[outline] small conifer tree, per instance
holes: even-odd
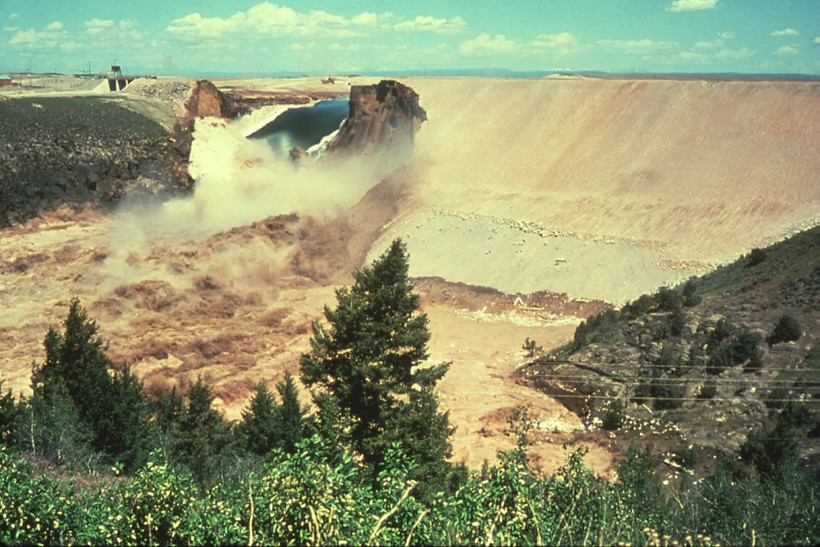
[[[275,421],[278,438],[277,445],[288,453],[294,453],[297,445],[303,438],[307,423],[307,409],[300,404],[298,397],[298,391],[292,376],[288,373],[283,381],[277,384],[277,390],[282,401],[281,405],[276,408]]]
[[[106,422],[112,411],[112,378],[108,371],[111,364],[105,353],[108,344],[98,335],[97,323],[89,318],[77,299],[71,301],[69,312],[64,324],[66,330],[62,334],[50,328],[44,340],[46,355],[45,364],[33,364],[32,385],[34,396],[44,400],[56,400],[58,393],[66,396],[76,408],[79,418],[92,432],[92,445],[95,450],[103,451],[108,443]]]
[[[448,365],[423,365],[428,356],[427,345],[430,338],[427,315],[418,313],[419,296],[413,292],[408,277],[409,266],[405,245],[396,239],[386,252],[369,266],[354,272],[354,287],[336,290],[338,304],[335,309],[325,307],[326,324],[314,322],[310,353],[303,355],[301,361],[302,380],[307,386],[322,388],[313,396],[322,416],[328,405],[338,405],[339,415],[336,423],[349,426],[342,436],[349,436],[351,446],[378,470],[391,446],[397,442],[419,463],[441,462],[450,453],[448,416],[439,412],[433,388],[446,372]]]
[[[237,432],[240,439],[240,444],[247,450],[259,456],[265,456],[275,445],[277,435],[276,412],[276,402],[273,394],[267,387],[264,381],[259,381],[247,407],[242,413],[242,420],[237,427]]]
[[[219,475],[222,452],[228,445],[230,438],[230,426],[216,409],[212,408],[213,394],[210,386],[200,377],[190,386],[184,412],[179,421],[179,430],[176,440],[175,447],[181,463],[188,467],[202,486],[211,486]]]

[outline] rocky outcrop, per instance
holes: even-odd
[[[217,88],[213,83],[207,80],[198,80],[193,87],[189,99],[185,102],[186,119],[194,120],[194,118],[215,117],[225,118],[228,117],[227,101],[225,97]]]
[[[96,98],[39,97],[0,100],[0,134],[4,135],[0,148],[0,228],[34,217],[42,209],[54,208],[65,203],[81,203],[89,201],[109,201],[136,188],[153,193],[170,182],[166,172],[167,131],[155,121],[121,106],[118,102]]]
[[[773,411],[793,405],[806,404],[809,411],[820,397],[820,384],[816,377],[816,337],[804,330],[798,341],[769,345],[766,340],[779,318],[787,314],[801,325],[816,325],[820,314],[816,296],[820,290],[820,269],[816,266],[820,249],[820,227],[816,227],[766,249],[762,263],[752,262],[748,256],[684,286],[680,293],[666,289],[641,298],[617,311],[610,310],[588,320],[578,329],[573,343],[525,365],[518,372],[522,381],[553,397],[591,423],[600,425],[620,413],[619,423],[613,424],[623,439],[636,432],[642,443],[652,438],[660,444],[669,443],[668,434],[673,428],[680,439],[717,452],[737,452],[749,433],[759,427]],[[803,447],[804,453],[820,454],[820,442],[816,433]],[[621,408],[614,413],[612,403],[617,400]],[[817,422],[806,420],[809,430]]]
[[[349,153],[368,154],[389,150],[400,155],[408,155],[412,150],[415,133],[427,118],[426,112],[419,104],[419,96],[414,90],[403,84],[390,80],[384,80],[375,85],[363,86],[352,86],[350,93],[350,108],[348,117],[336,137],[328,146],[328,152],[332,154],[344,151]]]
[[[182,186],[189,187],[193,186],[193,181],[188,172],[188,165],[193,139],[193,133],[196,119],[208,117],[226,118],[230,117],[229,101],[218,89],[213,83],[207,80],[197,80],[191,89],[190,95],[184,105],[184,113],[174,126],[170,140],[169,160],[173,176]]]

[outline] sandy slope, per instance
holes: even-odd
[[[412,79],[406,82],[419,92],[430,119],[417,136],[413,178],[417,181],[416,201],[407,209],[413,220],[396,223],[378,246],[379,250],[398,234],[425,239],[439,227],[426,225],[433,210],[531,223],[540,229],[590,239],[603,238],[620,247],[628,261],[636,245],[651,249],[670,282],[682,277],[673,267],[692,273],[789,234],[792,230],[816,223],[820,207],[820,86],[817,82],[613,80],[575,78],[555,80]],[[491,244],[482,249],[443,241],[469,239],[468,226],[461,222],[457,230],[441,234],[436,245],[413,246],[417,274],[430,275],[448,262],[471,266],[457,281],[478,282],[473,273],[498,267],[493,255],[501,250]],[[623,280],[642,275],[620,265],[599,264],[584,257],[550,255],[543,263],[544,267],[563,257],[575,276],[589,277],[589,292],[597,296],[607,292],[613,301],[636,296],[633,291],[598,286],[613,271],[624,271]],[[576,289],[544,280],[541,288],[556,290]],[[642,284],[647,288],[658,285],[656,271]],[[546,243],[555,242],[554,235],[540,238]],[[437,252],[442,243],[449,252]]]

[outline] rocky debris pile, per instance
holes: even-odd
[[[125,94],[137,95],[148,98],[157,100],[170,105],[181,105],[190,97],[192,84],[191,80],[174,80],[166,81],[151,79],[137,79],[126,87],[124,91]]]
[[[393,151],[401,157],[406,157],[412,152],[415,134],[423,122],[427,120],[426,112],[419,104],[419,96],[414,90],[403,84],[390,80],[384,80],[375,85],[361,86],[352,86],[350,93],[350,108],[348,117],[337,135],[328,145],[328,152],[344,151],[349,153],[368,154],[386,151]]]
[[[0,132],[4,137],[0,150],[0,227],[23,221],[34,216],[42,209],[55,208],[64,203],[79,203],[89,201],[110,201],[137,186],[154,193],[170,183],[164,170],[167,145],[167,132],[156,122],[121,106],[114,101],[97,98],[38,97],[34,98],[18,98],[0,101]]]

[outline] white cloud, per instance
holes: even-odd
[[[794,45],[784,45],[777,49],[775,55],[779,57],[799,55],[799,51],[798,47]]]
[[[316,49],[319,45],[315,42],[310,42],[306,44],[304,43],[295,43],[291,44],[288,49],[295,51],[302,51]]]
[[[26,31],[18,31],[9,41],[9,45],[18,45],[33,44],[37,42],[38,34],[35,30],[31,29]]]
[[[673,49],[678,46],[677,42],[656,41],[649,39],[640,39],[638,40],[598,40],[597,44],[607,49],[614,49],[636,53],[644,53],[652,51]]]
[[[360,50],[360,44],[347,44],[333,43],[326,48],[330,51],[336,51],[349,52],[356,51]]]
[[[365,27],[382,27],[387,23],[394,18],[393,14],[390,12],[379,14],[371,12],[363,12],[352,17],[350,20],[353,25]]]
[[[274,36],[296,35],[301,36],[331,36],[340,37],[356,35],[348,28],[353,25],[350,19],[319,10],[301,13],[289,8],[265,2],[254,6],[247,10],[247,14],[239,11],[227,19],[213,18],[207,19],[210,28],[222,32],[228,32],[237,30],[248,31],[263,35]]]
[[[71,41],[69,42],[65,42],[60,44],[60,49],[67,52],[70,52],[86,48],[87,46],[83,44],[79,43],[75,41]]]
[[[814,38],[813,43],[817,45],[820,45],[820,36]]]
[[[334,37],[339,38],[363,36],[366,31],[400,30],[405,31],[421,31],[441,33],[456,33],[467,25],[461,17],[444,19],[427,16],[419,16],[409,20],[392,23],[396,19],[392,12],[379,13],[363,12],[351,17],[347,17],[320,10],[300,12],[290,7],[277,5],[270,2],[264,2],[255,5],[244,11],[238,11],[228,17],[206,17],[198,13],[191,13],[181,18],[173,20],[166,28],[168,32],[183,37],[218,38],[231,33],[243,33],[247,35],[319,37]]]
[[[220,37],[226,32],[239,30],[244,24],[244,14],[236,14],[230,18],[226,19],[216,18],[204,18],[198,13],[193,13],[172,21],[166,30],[172,33],[185,36],[210,37]]]
[[[707,62],[711,59],[710,55],[703,53],[688,51],[682,51],[680,54],[680,58],[684,60],[691,61],[698,61]]]
[[[773,31],[769,36],[776,37],[796,36],[800,34],[798,31],[790,27],[785,29]]]
[[[750,57],[755,54],[755,52],[745,47],[737,50],[726,49],[719,52],[715,54],[715,58],[720,59],[742,59]]]
[[[19,18],[19,14],[17,13],[11,13],[8,15],[8,19],[10,20],[14,20]]]
[[[568,54],[577,47],[578,40],[573,34],[566,32],[547,35],[538,35],[533,41],[529,43],[530,47],[538,49],[550,49],[559,51],[562,54]]]
[[[64,29],[64,24],[58,20],[50,23],[41,31],[35,31],[34,29],[24,30],[17,30],[8,43],[12,46],[41,47],[56,47],[58,40],[65,37],[68,33]]]
[[[716,40],[708,41],[700,41],[695,43],[694,47],[698,49],[712,49],[723,46],[723,41],[719,39]]]
[[[674,0],[667,8],[668,11],[673,12],[679,12],[701,10],[709,10],[715,8],[719,0]]]
[[[472,54],[486,52],[510,52],[515,50],[519,47],[516,41],[507,39],[504,35],[499,34],[492,37],[488,34],[484,33],[473,39],[464,42],[460,44],[459,49],[463,54]]]
[[[729,40],[734,38],[735,33],[731,32],[721,32],[717,34],[717,38],[713,40],[709,40],[701,41],[696,42],[694,46],[697,49],[715,49],[723,46],[725,40]]]
[[[458,33],[467,26],[465,22],[459,15],[451,19],[441,18],[435,18],[431,16],[418,16],[412,20],[405,21],[395,24],[393,28],[400,31],[417,31],[432,32],[444,34]]]
[[[113,27],[115,23],[113,20],[103,20],[96,18],[83,22],[83,26],[86,28],[86,32],[90,35],[95,36]]]

